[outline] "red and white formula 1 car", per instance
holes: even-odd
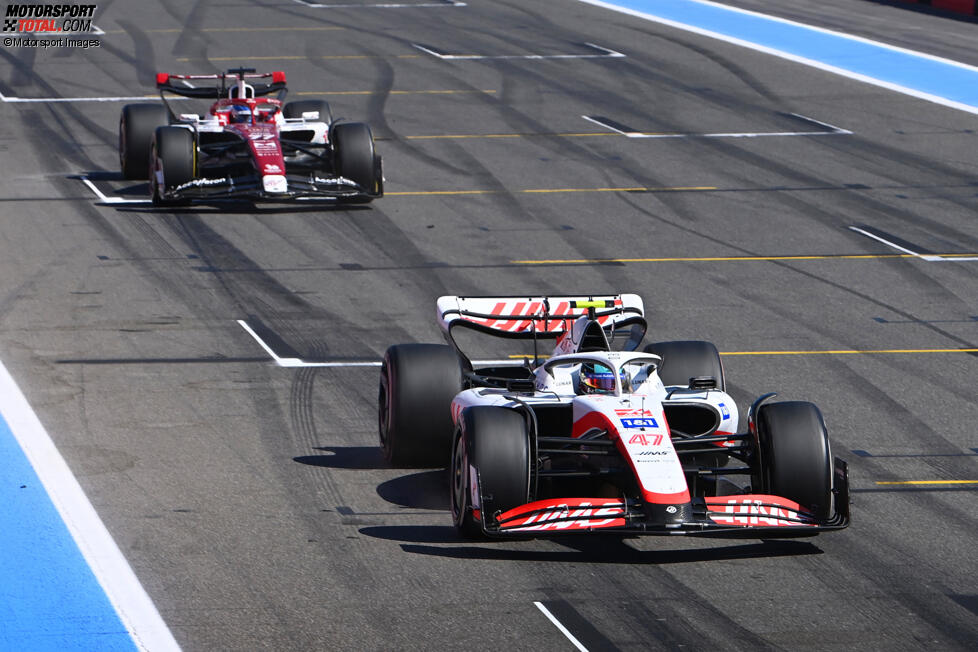
[[[327,102],[316,99],[283,103],[287,90],[284,72],[256,74],[254,70],[241,68],[213,75],[175,75],[159,72],[156,80],[163,104],[147,103],[126,105],[122,111],[119,130],[119,155],[123,176],[128,179],[149,179],[154,203],[180,203],[195,199],[208,200],[240,198],[273,201],[301,198],[331,198],[350,203],[365,203],[383,195],[382,158],[375,153],[372,133],[366,123],[333,121]],[[214,101],[207,114],[175,113],[167,94]]]
[[[451,501],[455,525],[466,536],[541,536],[602,530],[631,534],[772,537],[806,536],[849,526],[847,463],[833,456],[819,408],[808,402],[767,402],[774,394],[761,395],[748,410],[746,432],[741,432],[738,407],[724,389],[723,369],[716,347],[707,341],[675,341],[650,344],[638,353],[647,328],[641,298],[633,293],[610,296],[510,297],[441,297],[437,303],[439,322],[449,345],[407,344],[391,346],[384,357],[379,392],[379,433],[386,457],[395,465],[441,466],[450,459]],[[458,345],[459,336],[491,334],[533,347],[522,363],[507,359],[473,363]],[[540,342],[557,341],[549,359],[537,356]]]

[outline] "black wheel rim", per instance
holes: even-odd
[[[467,469],[468,465],[464,440],[460,432],[456,437],[453,449],[451,472],[451,484],[453,519],[456,526],[461,527],[464,521],[468,507]]]

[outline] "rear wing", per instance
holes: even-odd
[[[167,73],[157,73],[156,78],[156,85],[161,94],[167,92],[189,98],[210,99],[219,99],[231,97],[259,97],[286,90],[286,77],[284,72],[257,73],[252,69],[232,69],[225,73],[202,75],[178,75]],[[205,80],[214,83],[200,86],[196,83]],[[256,80],[269,80],[260,82]]]
[[[446,338],[464,361],[468,361],[466,354],[460,349],[453,335],[455,329],[462,328],[508,339],[533,340],[533,358],[538,359],[537,341],[542,340],[556,340],[571,332],[575,321],[585,315],[609,334],[624,333],[629,335],[625,350],[634,350],[642,340],[647,329],[642,298],[634,294],[613,295],[510,297],[488,296],[475,297],[443,296],[437,300],[437,318]],[[602,337],[605,343],[615,338]]]

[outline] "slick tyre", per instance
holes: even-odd
[[[149,178],[151,147],[155,131],[158,127],[167,125],[169,121],[167,109],[160,104],[132,104],[124,106],[120,115],[119,132],[119,152],[120,168],[124,178],[132,180],[144,180]]]
[[[371,195],[381,193],[381,179],[377,173],[379,167],[374,149],[374,143],[370,127],[364,123],[343,123],[334,126],[331,132],[335,172],[341,176],[354,181],[365,193],[346,199],[347,203],[369,203],[372,199]]]
[[[725,392],[725,383],[722,364],[717,349],[712,343],[704,341],[670,341],[654,343],[646,346],[644,352],[661,356],[662,361],[658,370],[658,374],[664,385],[688,387],[691,377],[713,376],[717,382],[717,389]]]
[[[303,113],[312,112],[319,112],[319,121],[328,123],[332,122],[332,115],[328,102],[321,100],[300,100],[286,103],[283,108],[283,116],[287,119],[303,118]]]
[[[828,436],[821,413],[815,405],[808,402],[795,401],[765,404],[760,407],[756,419],[757,447],[759,462],[754,479],[753,493],[765,493],[790,499],[809,511],[820,521],[827,521],[831,515],[833,465]]]
[[[378,420],[380,441],[386,460],[396,467],[443,467],[448,460],[454,427],[451,415],[451,405],[454,398],[462,389],[461,370],[457,356],[449,346],[432,344],[405,344],[391,346],[385,354],[381,370],[378,401]]]
[[[510,409],[490,406],[474,406],[463,411],[453,447],[450,478],[453,518],[456,528],[462,536],[471,538],[485,536],[484,524],[492,522],[495,515],[527,503],[530,490],[530,442],[526,422],[522,415]],[[474,519],[472,499],[473,490],[479,498],[480,520]]]
[[[196,164],[196,146],[192,131],[179,127],[166,126],[157,128],[153,142],[153,158],[157,169],[162,172],[162,183],[155,179],[150,179],[154,203],[173,205],[183,203],[179,200],[166,200],[160,190],[169,191],[194,179]]]

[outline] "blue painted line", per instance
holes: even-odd
[[[959,109],[978,111],[978,68],[961,63],[899,48],[857,37],[700,0],[580,0],[587,3],[661,19],[764,48],[825,67],[845,71],[858,78],[913,91],[926,99],[940,98]]]
[[[0,650],[21,651],[129,651],[137,649],[132,639],[91,570],[5,420],[0,414]]]

